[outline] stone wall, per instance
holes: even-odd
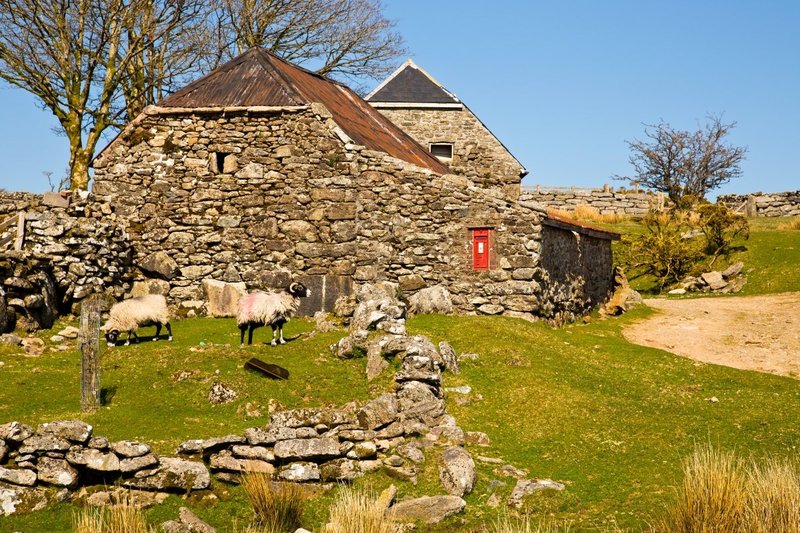
[[[498,187],[506,191],[514,199],[519,193],[519,186],[523,167],[467,107],[463,105],[462,109],[421,109],[385,108],[378,107],[379,111],[426,148],[432,143],[453,143],[453,160],[446,163],[455,174],[463,175],[482,187]]]
[[[615,191],[608,187],[600,189],[580,188],[551,188],[527,187],[523,189],[521,197],[527,200],[534,201],[546,207],[567,211],[573,211],[578,206],[589,206],[603,214],[614,214],[636,216],[644,215],[651,209],[661,210],[669,201],[664,195],[646,192],[624,191]]]
[[[773,193],[763,193],[759,192],[745,195],[721,195],[717,197],[717,202],[748,216],[776,217],[781,216],[800,216],[800,190],[791,192]]]
[[[20,211],[26,210],[41,205],[42,195],[24,192],[4,192],[0,191],[0,222]]]
[[[381,279],[396,281],[409,295],[424,287],[443,284],[452,292],[454,305],[462,312],[507,313],[531,318],[577,305],[575,300],[559,300],[543,305],[543,295],[558,293],[540,262],[542,208],[531,202],[511,202],[501,190],[483,190],[464,177],[436,175],[391,157],[342,142],[324,107],[314,106],[280,110],[174,114],[156,109],[130,128],[95,163],[94,193],[101,204],[108,204],[129,237],[135,265],[142,266],[153,252],[163,251],[176,263],[175,275],[169,281],[169,298],[174,302],[192,306],[203,299],[202,279],[243,282],[251,289],[286,285],[290,276],[346,276],[360,283]],[[470,228],[491,228],[496,269],[472,271]]]
[[[0,253],[0,297],[7,308],[5,329],[17,326],[26,330],[50,327],[58,313],[75,311],[72,306],[91,293],[107,293],[118,300],[132,288],[128,280],[131,250],[126,238],[107,206],[101,206],[89,195],[75,195],[68,201],[59,202],[60,207],[49,205],[41,196],[24,193],[0,193],[0,208],[8,217],[20,211],[25,212],[25,236],[23,250],[19,252],[6,250]]]

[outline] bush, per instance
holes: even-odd
[[[304,507],[305,496],[302,488],[298,485],[289,483],[273,484],[267,474],[263,473],[247,472],[242,479],[242,486],[253,508],[255,526],[254,530],[274,532],[287,531],[293,531],[301,526],[301,518]]]
[[[648,213],[642,220],[645,231],[641,234],[623,238],[620,262],[633,278],[643,275],[651,275],[656,279],[659,291],[669,284],[679,281],[695,270],[703,271],[713,266],[718,257],[729,252],[733,244],[739,239],[749,237],[749,224],[745,218],[722,205],[702,203],[692,211],[675,210]]]
[[[689,273],[702,255],[702,249],[696,239],[684,237],[696,229],[690,214],[679,211],[660,212],[650,212],[641,220],[646,232],[642,234],[624,238],[621,261],[633,278],[647,274],[655,276],[660,291],[668,284],[679,280]]]
[[[770,460],[760,463],[753,460],[745,461],[731,452],[718,451],[710,446],[701,446],[684,463],[684,479],[676,500],[651,528],[653,532],[662,533],[729,532],[734,533],[800,533],[800,476],[796,464],[785,461]]]
[[[705,237],[706,245],[706,253],[712,257],[710,265],[714,263],[717,257],[726,252],[737,238],[749,239],[749,225],[745,217],[737,214],[724,205],[707,203],[697,206],[697,212],[699,219],[699,226]]]

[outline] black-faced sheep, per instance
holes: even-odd
[[[135,297],[115,304],[111,308],[108,321],[100,329],[105,332],[105,336],[108,346],[115,346],[118,338],[122,332],[127,332],[126,346],[130,344],[131,335],[137,343],[139,341],[135,331],[139,327],[155,325],[157,330],[153,341],[158,340],[161,331],[162,325],[166,327],[168,334],[168,340],[172,341],[172,334],[167,306],[165,297],[160,295],[144,295],[146,296]]]
[[[240,344],[244,346],[244,339],[245,331],[248,330],[248,345],[252,344],[253,331],[260,326],[270,325],[274,334],[270,345],[285,344],[283,333],[283,326],[298,310],[300,303],[299,298],[310,296],[311,291],[302,284],[296,282],[290,284],[286,290],[277,293],[273,292],[269,293],[260,291],[245,295],[240,299],[237,314],[237,324],[240,331]]]

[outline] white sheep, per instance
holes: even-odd
[[[119,336],[123,331],[128,333],[125,345],[130,345],[131,335],[137,343],[139,341],[135,331],[139,327],[155,325],[156,331],[154,341],[158,340],[162,325],[166,327],[168,334],[168,340],[172,341],[172,334],[169,315],[165,297],[160,295],[144,295],[146,296],[135,297],[115,304],[111,308],[108,321],[100,329],[105,332],[105,336],[108,346],[115,346]]]
[[[240,331],[240,343],[243,347],[245,331],[248,330],[248,345],[252,344],[253,331],[258,327],[270,325],[274,334],[270,345],[285,344],[283,333],[283,326],[298,310],[300,304],[299,297],[309,297],[312,292],[302,284],[296,282],[290,284],[286,290],[277,293],[273,292],[269,293],[260,291],[245,295],[240,299],[237,314],[237,324]],[[279,333],[279,339],[275,338]]]

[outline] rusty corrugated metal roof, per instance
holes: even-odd
[[[335,122],[354,142],[372,150],[381,151],[401,160],[444,174],[451,172],[447,167],[350,89],[341,84],[287,62],[261,48],[253,48],[161,101],[157,106],[188,108],[196,107],[275,106],[305,105],[313,103],[321,103],[330,111]]]

